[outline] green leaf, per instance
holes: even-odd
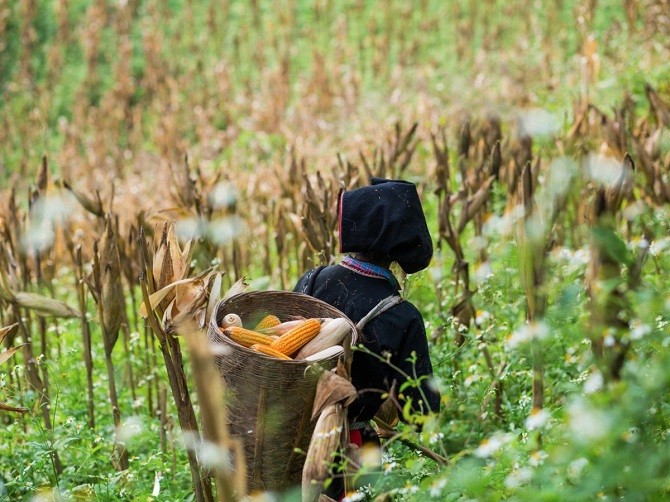
[[[629,265],[633,260],[633,256],[622,239],[617,236],[615,232],[609,229],[601,227],[596,227],[592,229],[592,235],[594,242],[598,248],[602,250],[608,257],[617,262]]]

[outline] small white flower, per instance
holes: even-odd
[[[548,454],[542,450],[538,450],[540,451],[535,451],[531,454],[529,462],[533,467],[536,467],[544,463],[544,461],[548,456]]]
[[[397,465],[398,464],[394,461],[390,461],[392,462],[388,462],[384,463],[384,473],[386,474],[390,474]]]
[[[650,326],[639,321],[633,321],[631,328],[630,337],[631,340],[639,340],[653,331]]]
[[[551,417],[550,413],[545,409],[538,408],[534,408],[531,412],[531,414],[526,418],[525,425],[528,430],[532,430],[541,429],[547,424]]]
[[[670,246],[670,238],[666,237],[665,238],[658,240],[652,242],[649,247],[649,251],[652,256],[658,256],[666,249]]]
[[[507,488],[516,488],[528,483],[532,478],[532,470],[527,467],[521,467],[523,468],[516,469],[510,473],[505,480],[505,484]]]
[[[594,371],[586,380],[584,384],[584,392],[587,394],[591,394],[595,393],[599,391],[603,388],[604,382],[603,375],[598,371]]]
[[[482,441],[474,453],[477,456],[481,458],[486,458],[492,455],[502,447],[505,443],[509,441],[509,436],[504,434],[497,433],[489,438]]]
[[[585,468],[589,463],[589,462],[585,457],[581,457],[574,460],[568,465],[567,470],[567,476],[572,480],[579,478]]]
[[[576,400],[568,407],[569,423],[570,430],[578,441],[585,442],[597,441],[608,435],[610,426],[611,419],[606,413],[593,407],[582,400]]]
[[[480,325],[486,321],[490,318],[490,314],[488,311],[482,310],[477,310],[476,312],[475,321],[476,325]]]
[[[447,482],[446,479],[440,479],[435,481],[431,484],[430,491],[430,496],[433,497],[439,497],[441,494],[443,489],[446,485]]]
[[[355,502],[363,500],[364,496],[364,494],[362,493],[356,492],[346,496],[342,499],[342,502]]]
[[[444,433],[440,432],[434,433],[436,432],[432,433],[429,439],[429,443],[431,444],[435,444],[442,440],[444,437]]]
[[[532,340],[543,340],[547,338],[549,334],[549,328],[544,322],[531,322],[523,325],[513,333],[506,338],[505,343],[506,349],[513,349]]]

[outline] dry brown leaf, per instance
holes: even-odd
[[[313,420],[321,414],[324,409],[333,404],[337,403],[341,403],[346,407],[356,398],[357,392],[354,386],[348,379],[330,371],[326,371],[321,376],[317,386],[311,419]]]
[[[40,316],[50,316],[63,318],[80,317],[81,315],[79,311],[63,302],[52,298],[46,297],[36,293],[24,292],[19,292],[14,295],[15,301],[19,306],[33,311]]]
[[[9,349],[5,351],[0,353],[0,364],[4,363],[11,358],[11,356],[15,354],[19,349],[25,345],[26,344],[22,344],[17,346],[16,346]]]
[[[313,502],[318,500],[321,493],[324,480],[328,477],[330,465],[337,450],[341,443],[341,434],[344,429],[346,416],[343,406],[339,403],[329,405],[321,413],[314,429],[307,453],[302,476],[302,502]]]
[[[0,344],[3,342],[7,334],[11,332],[17,325],[18,327],[18,323],[14,323],[10,325],[0,328]]]

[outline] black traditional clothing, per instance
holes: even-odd
[[[426,378],[432,376],[432,369],[423,319],[416,307],[407,301],[403,301],[372,320],[364,327],[362,345],[374,354],[369,354],[359,350],[354,352],[352,364],[352,382],[360,394],[358,399],[349,406],[349,423],[370,421],[383,403],[382,393],[390,390],[394,381],[402,402],[411,400],[413,412],[423,413],[439,410],[439,394]],[[336,307],[355,323],[361,319],[384,298],[399,294],[397,289],[388,279],[369,276],[340,265],[310,270],[297,283],[295,291],[307,293]],[[407,381],[406,374],[415,379],[423,377],[420,387],[400,388]],[[390,365],[382,359],[388,356]]]
[[[349,252],[372,254],[381,258],[397,262],[406,273],[414,273],[426,268],[430,262],[433,253],[432,242],[415,185],[407,181],[372,178],[370,186],[341,192],[339,202],[339,234],[340,252],[345,253]]]

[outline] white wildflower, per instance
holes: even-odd
[[[429,439],[429,443],[432,444],[436,444],[444,438],[444,433],[440,432],[434,433],[436,432],[432,433]]]
[[[537,450],[539,451],[535,451],[531,454],[529,462],[531,466],[536,467],[543,464],[545,459],[549,456],[548,455],[545,451],[541,450]]]
[[[584,382],[584,392],[587,394],[591,394],[595,393],[599,391],[603,388],[604,382],[603,375],[598,371],[593,371],[590,375]]]
[[[355,492],[345,496],[342,500],[342,502],[355,502],[360,501],[364,499],[364,494],[359,492]]]
[[[525,424],[526,428],[530,430],[542,429],[547,424],[551,417],[550,413],[546,409],[538,408],[534,408],[531,413],[526,419]]]
[[[430,491],[430,496],[433,497],[439,497],[441,494],[443,489],[446,485],[447,483],[446,479],[440,479],[435,481],[431,484]]]
[[[649,247],[649,251],[652,256],[658,256],[670,246],[670,237],[665,237],[659,240],[652,241]]]
[[[568,407],[569,423],[570,430],[578,441],[585,442],[597,441],[607,436],[610,427],[611,419],[606,413],[593,407],[582,400],[576,400]]]
[[[547,338],[549,334],[549,329],[546,323],[542,322],[530,322],[523,325],[513,333],[506,338],[505,343],[505,347],[508,349],[514,349],[521,345],[529,342],[532,340],[543,340]]]
[[[516,488],[528,483],[532,478],[532,470],[528,467],[522,467],[514,470],[509,474],[505,480],[506,487],[511,488]]]
[[[510,435],[497,433],[492,436],[482,441],[474,453],[477,456],[481,458],[488,458],[496,452],[505,444],[510,441]]]
[[[630,340],[639,340],[649,334],[652,330],[650,326],[639,321],[633,321],[632,323],[630,335]]]
[[[567,470],[567,474],[568,478],[574,481],[579,478],[586,467],[590,463],[585,457],[581,457],[574,460],[568,465]]]

